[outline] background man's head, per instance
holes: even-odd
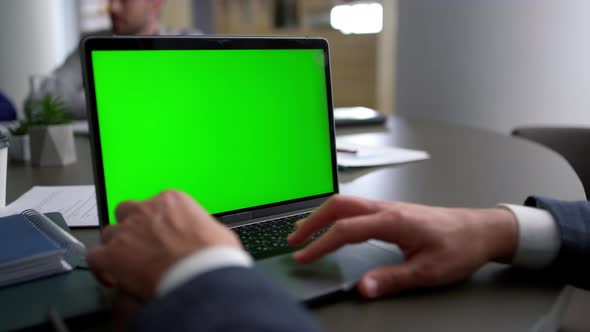
[[[109,0],[109,11],[111,19],[113,33],[123,35],[142,35],[157,34],[158,30],[158,22],[163,3],[163,0]]]

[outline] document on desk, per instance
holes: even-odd
[[[336,138],[337,156],[337,163],[340,168],[352,168],[371,167],[400,164],[429,159],[430,157],[428,153],[424,151],[407,149],[380,145],[368,145],[355,143],[353,138]]]
[[[69,227],[90,227],[99,226],[95,189],[93,185],[86,185],[82,186],[35,186],[13,202],[4,208],[0,209],[0,216],[5,216],[20,213],[27,209],[34,209],[42,213],[53,212],[61,212]]]

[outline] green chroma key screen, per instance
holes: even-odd
[[[117,204],[128,199],[142,200],[152,197],[167,188],[186,191],[211,213],[220,213],[334,192],[324,57],[322,49],[301,50],[222,50],[92,51],[92,61],[109,223],[115,223],[114,210]]]

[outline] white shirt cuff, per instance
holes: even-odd
[[[556,257],[561,246],[558,227],[556,222],[550,213],[545,210],[536,208],[509,204],[498,204],[498,206],[507,209],[513,213],[517,219],[519,231],[519,239],[517,251],[512,261],[512,265],[525,268],[534,269],[540,269],[546,267],[551,264]]]
[[[250,255],[244,251],[233,247],[229,247],[219,246],[196,252],[182,259],[176,263],[166,271],[161,281],[157,290],[157,295],[162,296],[166,295],[174,289],[198,275],[218,269],[226,267],[238,266],[245,267],[249,267],[253,265],[253,261]]]

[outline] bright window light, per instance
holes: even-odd
[[[338,5],[333,7],[330,14],[330,23],[333,28],[339,30],[345,34],[363,34],[378,33],[382,31],[383,23],[383,8],[381,4],[377,3],[358,3],[360,4]]]

